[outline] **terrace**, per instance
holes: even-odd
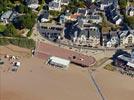
[[[54,56],[69,60],[72,61],[70,62],[78,65],[79,65],[83,67],[89,67],[93,66],[96,62],[95,58],[93,57],[82,54],[76,52],[61,48],[47,44],[43,43],[36,43],[38,44],[36,50],[35,56],[45,59],[47,58],[47,59],[52,56]]]

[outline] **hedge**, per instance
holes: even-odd
[[[104,69],[111,71],[115,71],[116,70],[115,66],[114,68],[112,64],[106,64],[108,65],[104,66]]]
[[[33,39],[23,38],[0,38],[0,45],[5,45],[12,44],[17,46],[26,48],[31,49],[35,48],[35,41]]]

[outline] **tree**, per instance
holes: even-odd
[[[23,15],[19,17],[18,17],[16,26],[19,26],[19,28],[25,28],[32,29],[32,28],[34,25],[36,21],[35,19],[37,15],[33,14],[25,14],[27,15]]]
[[[9,5],[9,0],[0,0],[0,12],[1,14],[4,10],[4,12],[7,11],[8,3]]]
[[[19,5],[17,5],[15,9],[16,9],[16,11],[20,13],[24,13],[24,11],[25,7],[24,9],[25,6],[21,4]]]
[[[125,20],[128,25],[133,29],[134,29],[134,17],[126,17]]]
[[[27,33],[27,37],[30,37],[31,36],[33,31],[30,29],[31,30]]]
[[[28,6],[26,6],[22,4],[18,5],[15,7],[15,9],[16,11],[20,13],[32,13],[32,9],[27,7]]]
[[[22,0],[9,0],[13,3],[18,2],[22,3],[24,1]]]
[[[39,4],[41,5],[45,4],[45,0],[39,0]]]
[[[121,9],[125,9],[128,3],[128,0],[119,0],[118,3],[119,1],[119,5]]]
[[[6,27],[4,34],[6,36],[17,36],[17,31],[13,24],[8,24]]]

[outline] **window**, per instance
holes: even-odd
[[[121,37],[120,42],[120,44],[123,44],[123,39]]]
[[[128,38],[128,44],[132,44],[132,36],[131,36],[129,37]]]

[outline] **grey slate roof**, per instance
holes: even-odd
[[[17,12],[12,10],[8,10],[8,11],[4,13],[1,15],[1,19],[5,19],[9,21],[13,21],[14,18],[18,16],[18,13]]]
[[[55,2],[50,2],[49,5],[49,7],[54,8],[58,8],[60,4],[61,3]]]
[[[43,12],[42,10],[41,18],[43,18],[48,19],[49,15],[49,12],[45,10]]]
[[[83,15],[85,15],[87,11],[87,9],[85,8],[78,8],[78,11],[77,12]]]
[[[96,30],[92,29],[90,29],[89,32],[89,36],[96,37],[96,38],[100,38],[100,32]]]
[[[88,17],[91,19],[98,19],[99,21],[100,17],[99,15],[92,15]]]
[[[67,3],[71,0],[61,0],[62,3]]]
[[[122,31],[119,33],[120,37],[121,38],[126,37],[130,34],[133,34],[134,36],[134,30],[125,30],[127,31]]]
[[[118,0],[101,0],[101,3],[106,4],[110,4],[111,3],[115,5],[118,5]]]
[[[34,4],[38,4],[40,2],[37,0],[24,0],[24,1],[27,5]]]
[[[1,19],[9,19],[11,15],[13,12],[14,11],[10,10],[2,14]]]
[[[126,13],[128,14],[129,11],[134,11],[134,6],[129,6],[128,8],[127,6]]]
[[[85,29],[83,30],[81,30],[79,34],[79,37],[83,35],[86,35],[84,36],[89,37],[89,31]]]

